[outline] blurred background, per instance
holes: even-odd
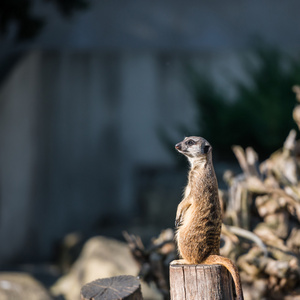
[[[176,208],[186,181],[187,163],[174,151],[174,145],[188,135],[202,135],[214,146],[214,157],[220,185],[223,171],[228,165],[235,168],[231,145],[254,146],[261,159],[280,147],[294,124],[291,115],[296,100],[291,87],[300,82],[300,34],[299,1],[190,1],[164,0],[156,1],[22,0],[16,1],[2,0],[0,4],[0,252],[0,265],[20,263],[52,261],[57,257],[60,243],[68,233],[79,232],[85,238],[95,235],[104,235],[121,238],[123,229],[138,234],[147,240],[163,228],[173,227]]]

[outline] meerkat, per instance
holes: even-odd
[[[190,170],[188,176],[188,183],[185,189],[184,196],[177,209],[175,225],[177,227],[176,240],[179,254],[182,259],[173,261],[171,264],[219,264],[225,266],[231,274],[235,284],[236,295],[238,300],[243,300],[243,295],[239,273],[237,268],[233,262],[227,258],[220,256],[220,240],[222,221],[221,210],[218,192],[218,185],[212,161],[212,148],[208,141],[200,137],[192,136],[186,138],[181,142],[175,145],[176,150],[187,157],[190,163]]]

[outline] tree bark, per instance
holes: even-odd
[[[232,285],[233,282],[231,276],[225,267],[218,265],[170,265],[170,278],[171,300],[212,300],[210,299],[219,300],[230,300],[234,299]]]

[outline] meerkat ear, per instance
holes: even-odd
[[[211,146],[209,145],[205,145],[203,148],[203,154],[207,154]]]

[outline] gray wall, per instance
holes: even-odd
[[[0,257],[3,261],[23,252],[34,251],[38,254],[50,255],[53,243],[69,232],[76,230],[87,231],[105,218],[111,218],[111,224],[118,223],[118,218],[126,220],[132,216],[137,206],[137,176],[139,169],[174,166],[174,162],[158,136],[158,128],[164,128],[174,135],[174,142],[182,138],[172,127],[176,124],[192,124],[193,112],[189,102],[189,94],[180,79],[180,61],[176,57],[155,55],[146,52],[128,53],[53,52],[34,52],[27,55],[11,74],[2,87],[0,95],[1,110],[0,135],[2,147],[0,152],[1,172],[0,184],[1,190],[0,242],[6,246],[0,248]]]
[[[0,91],[0,142],[0,220],[0,262],[4,262],[8,259],[21,254],[29,236],[32,218],[36,217],[34,214],[34,193],[37,177],[37,157],[38,153],[37,140],[37,107],[39,99],[38,90],[38,79],[39,73],[40,57],[38,53],[32,53],[24,59],[5,82]]]

